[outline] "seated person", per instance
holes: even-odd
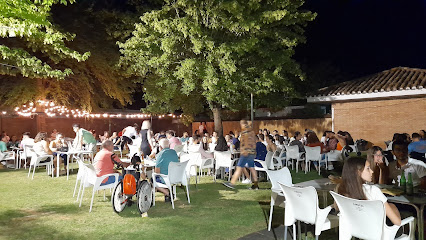
[[[7,148],[11,150],[13,148],[18,148],[20,143],[20,140],[19,142],[16,135],[12,135],[8,143],[7,144]]]
[[[113,143],[111,140],[107,140],[102,143],[102,149],[95,155],[94,160],[94,165],[93,163],[96,173],[97,177],[100,177],[104,175],[116,173],[120,173],[118,171],[114,169],[114,164],[118,164],[124,166],[122,167],[126,167],[130,165],[130,163],[126,163],[122,162],[121,161],[118,156],[117,156],[113,153],[114,147]],[[102,182],[101,186],[104,185],[112,183],[116,180],[114,176],[110,176],[110,177],[106,179]],[[119,180],[121,180],[123,176],[120,176]]]
[[[213,155],[213,153],[209,153],[204,150],[203,145],[201,142],[202,139],[199,138],[202,138],[198,135],[195,135],[191,138],[193,138],[193,142],[192,144],[188,146],[188,152],[194,152],[192,153],[198,152],[200,153],[203,159],[211,158],[215,157]]]
[[[30,133],[28,132],[24,132],[22,136],[21,145],[20,143],[20,148],[25,148],[23,147],[27,145],[29,146],[33,146],[34,144],[34,139],[30,138]]]
[[[299,148],[299,153],[304,152],[305,152],[304,146],[302,142],[301,141],[302,137],[303,137],[301,133],[298,131],[297,130],[294,134],[294,140],[290,142],[289,146],[292,146],[297,145]]]
[[[325,146],[324,152],[329,152],[333,150],[336,150],[338,142],[338,141],[336,137],[334,132],[330,131],[326,131],[326,138],[327,140]]]
[[[240,146],[240,142],[238,138],[239,136],[238,132],[236,131],[234,136],[233,136],[231,140],[235,150],[239,150]]]
[[[45,132],[39,132],[36,136],[34,140],[34,143],[33,148],[35,153],[39,156],[47,155],[52,153],[50,149],[49,148],[49,144],[47,141],[47,133]]]
[[[103,135],[99,135],[99,140],[101,143],[104,142],[104,141],[109,139],[109,132],[108,131],[104,131],[104,134]]]
[[[386,215],[394,225],[401,225],[401,219],[400,214],[398,210],[394,204],[388,203],[386,198],[379,188],[373,185],[368,185],[364,183],[371,182],[373,172],[370,168],[370,162],[363,158],[357,157],[350,157],[345,163],[343,167],[342,177],[342,181],[336,188],[336,192],[344,196],[355,199],[362,200],[378,200],[382,201],[385,207]],[[334,207],[337,209],[337,206]]]
[[[420,160],[424,162],[426,161],[425,157],[426,149],[426,140],[422,139],[419,133],[413,133],[412,136],[412,144],[411,142],[408,146],[408,152],[410,155],[410,157],[415,159]]]
[[[274,142],[274,139],[272,135],[268,135],[267,137],[266,135],[266,141],[267,143],[266,148],[267,146],[267,151],[274,152],[276,151],[277,147]]]
[[[255,160],[265,161],[266,156],[267,152],[267,147],[263,144],[261,138],[262,140],[263,134],[259,134],[257,135],[256,148],[256,155]],[[262,167],[259,162],[255,162],[255,167]]]
[[[9,150],[7,148],[8,136],[6,135],[2,135],[0,141],[0,150],[1,152],[5,152]]]
[[[159,141],[160,148],[160,152],[156,155],[156,159],[155,172],[161,174],[168,175],[168,167],[170,162],[179,162],[179,160],[177,154],[175,150],[169,148],[169,140],[168,140],[164,138]],[[169,190],[166,188],[162,188],[156,187],[157,190],[165,195],[165,199],[166,203],[171,201]],[[164,184],[164,180],[160,177],[162,176],[157,176],[155,180],[157,182]]]
[[[389,169],[388,184],[392,184],[392,180],[396,184],[398,184],[399,178],[403,172],[408,178],[408,173],[412,174],[413,186],[419,186],[419,188],[426,189],[426,165],[421,161],[409,158],[408,153],[408,143],[405,141],[395,141],[392,145],[393,150],[392,151],[396,158],[396,161],[390,162],[389,165]]]
[[[1,135],[0,144],[0,160],[2,164],[8,167],[13,167],[14,165],[13,166],[14,159],[11,159],[6,161],[2,161],[5,156],[5,154],[2,154],[8,152],[7,150],[6,143],[9,139],[7,135]]]
[[[56,137],[54,140],[50,142],[49,147],[52,152],[54,157],[56,158],[59,152],[68,150],[67,144],[65,142],[62,134],[57,132],[55,135]],[[60,157],[63,159],[64,167],[65,172],[67,169],[67,154],[61,153],[60,152]],[[56,171],[57,167],[56,166],[57,162],[58,161],[53,161],[54,168]]]
[[[170,145],[170,148],[173,149],[176,147],[174,146],[182,145],[181,141],[180,140],[180,139],[175,136],[175,132],[173,130],[170,130],[166,131],[166,136],[169,141]]]
[[[388,182],[389,170],[389,166],[388,168],[389,163],[383,154],[383,150],[379,147],[377,146],[373,146],[372,148],[368,150],[367,155],[367,159],[370,163],[370,167],[373,171],[373,178],[372,182],[376,184],[387,184]]]
[[[218,137],[217,143],[214,150],[217,151],[222,151],[220,152],[227,151],[229,150],[229,148],[225,139],[223,136],[219,136],[221,137]]]

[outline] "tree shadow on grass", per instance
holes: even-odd
[[[50,219],[66,220],[68,214],[74,214],[80,211],[75,205],[47,205],[37,209],[17,209],[0,212],[0,238],[3,239],[75,239],[84,237],[73,233],[67,233],[61,232],[61,229],[57,229],[49,226],[43,223],[46,218]]]

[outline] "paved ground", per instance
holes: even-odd
[[[239,239],[242,240],[247,240],[270,239],[283,239],[284,237],[284,225],[280,225],[279,227],[271,229],[271,231],[268,231],[267,228],[263,230],[253,233],[252,233],[241,238]],[[290,231],[289,231],[287,239],[292,239],[292,235]]]

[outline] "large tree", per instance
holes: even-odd
[[[265,103],[269,104],[284,101],[284,96],[294,95],[294,84],[304,78],[299,66],[292,58],[296,46],[305,41],[303,27],[315,18],[315,14],[308,11],[301,11],[304,0],[263,0],[209,0],[205,1],[193,0],[165,0],[162,8],[145,13],[136,27],[132,37],[119,45],[121,49],[120,65],[130,74],[142,77],[145,90],[145,99],[148,105],[147,111],[156,113],[169,112],[180,109],[186,114],[193,115],[203,110],[203,106],[208,106],[213,113],[216,131],[222,132],[221,109],[226,108],[235,110],[248,108],[251,93],[258,97],[265,97],[273,93],[278,93],[283,97]]]
[[[0,80],[8,84],[0,84],[0,106],[14,106],[38,99],[45,98],[66,106],[83,108],[90,111],[99,108],[107,108],[124,106],[132,101],[131,95],[136,86],[132,80],[123,77],[115,68],[119,55],[118,48],[113,40],[108,40],[104,25],[95,17],[86,1],[68,6],[66,1],[52,0],[6,0],[0,4],[0,57]],[[73,4],[73,0],[67,2]]]

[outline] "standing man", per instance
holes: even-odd
[[[243,168],[247,166],[249,169],[253,178],[253,185],[249,189],[255,190],[259,189],[258,184],[257,174],[254,168],[254,160],[256,153],[256,136],[252,128],[252,123],[246,120],[240,120],[241,129],[240,152],[240,156],[238,164],[235,172],[232,177],[231,182],[224,182],[223,184],[227,187],[233,189],[235,188],[235,184],[241,174]]]
[[[92,149],[88,149],[88,150],[92,150],[94,153],[96,149],[96,140],[92,133],[89,131],[82,128],[81,129],[79,124],[73,124],[73,130],[76,134],[76,136],[73,142],[73,148],[81,151],[83,144],[87,147],[91,144]]]

